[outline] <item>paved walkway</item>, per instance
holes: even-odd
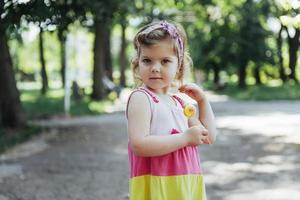
[[[127,200],[128,176],[126,122],[124,116],[124,102],[120,102],[116,108],[117,112],[101,116],[66,119],[54,119],[50,121],[35,122],[45,127],[42,135],[0,156],[0,200]],[[242,102],[233,101],[221,96],[209,95],[216,115],[219,132],[217,143],[211,146],[202,146],[200,149],[209,200],[300,200],[300,183],[297,179],[300,175],[300,158],[299,154],[300,146],[300,101]]]

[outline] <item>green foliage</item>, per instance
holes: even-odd
[[[254,0],[247,0],[246,2],[240,10],[240,28],[238,38],[239,48],[238,50],[240,59],[251,60],[255,62],[264,62],[267,60],[265,51],[269,50],[266,43],[266,39],[269,33],[264,28],[258,16],[265,20],[262,11],[261,5],[252,1]]]
[[[270,31],[267,30],[267,19],[269,12],[269,5],[268,1],[255,1],[251,0],[229,1],[222,1],[216,0],[200,4],[192,4],[190,9],[193,10],[196,17],[194,23],[188,25],[187,29],[190,37],[190,51],[195,67],[203,70],[207,73],[213,69],[215,73],[225,71],[229,74],[236,74],[240,68],[247,68],[249,61],[254,63],[259,66],[269,63],[274,65],[275,46],[270,46],[274,40],[267,40],[272,36]],[[216,82],[219,78],[214,76]]]
[[[23,44],[20,43],[14,40],[10,41],[9,45],[13,48],[10,48],[12,57],[15,59],[18,59],[18,64],[14,59],[14,65],[20,70],[24,72],[33,74],[40,70],[40,65],[38,50],[38,36],[33,32],[27,32],[24,35],[24,40]],[[51,72],[59,70],[60,63],[59,62],[60,51],[59,46],[58,39],[55,34],[52,34],[47,31],[44,35],[44,40],[45,58],[47,66],[47,71]]]
[[[219,66],[220,69],[224,69],[228,66],[234,66],[234,56],[236,52],[236,45],[237,47],[236,39],[237,29],[238,25],[236,13],[234,13],[237,5],[241,4],[240,1],[235,1],[234,3],[228,4],[222,1],[211,1],[210,3],[208,2],[204,5],[200,4],[194,5],[192,9],[194,10],[197,17],[197,21],[188,27],[188,33],[190,37],[190,44],[191,54],[196,68],[206,68],[208,69],[215,65]]]
[[[276,64],[279,62],[275,55],[276,50],[276,36],[268,31],[267,20],[270,15],[278,18],[282,15],[287,15],[295,17],[299,10],[290,5],[289,0],[283,0],[284,4],[278,4],[273,0],[260,1],[252,0],[239,0],[235,1],[225,0],[169,0],[163,1],[153,0],[149,1],[139,0],[132,1],[128,0],[105,0],[101,1],[93,0],[56,0],[43,1],[33,0],[26,4],[22,4],[12,0],[7,0],[0,3],[2,12],[7,13],[0,19],[7,24],[23,23],[23,28],[12,33],[14,40],[9,43],[15,67],[27,73],[34,73],[39,74],[38,45],[37,40],[20,42],[20,37],[26,28],[31,28],[29,21],[42,23],[45,29],[57,30],[58,36],[45,32],[45,53],[47,68],[51,79],[57,78],[60,66],[59,59],[60,55],[59,48],[59,42],[62,32],[69,30],[73,27],[77,30],[81,28],[89,27],[93,28],[95,21],[104,21],[114,28],[116,24],[124,24],[128,26],[130,20],[135,22],[129,25],[128,38],[132,39],[133,34],[131,31],[141,24],[146,23],[154,19],[170,19],[182,23],[188,32],[190,52],[194,62],[194,67],[204,70],[207,74],[215,67],[229,75],[236,77],[237,70],[243,63],[241,59],[246,60],[247,73],[249,77],[246,83],[255,84],[252,71],[259,65],[263,84],[270,79],[280,78]],[[285,41],[283,41],[283,64],[287,72],[288,49]],[[88,48],[89,63],[80,65],[90,72],[92,67],[92,49]],[[61,99],[49,104],[55,112],[62,112],[62,107],[55,107],[62,104]],[[69,67],[73,69],[76,64],[74,57],[78,56],[73,53],[68,60]],[[114,69],[119,69],[118,51],[114,51]],[[40,102],[45,103],[50,99],[34,98]],[[89,35],[88,43],[92,44],[93,35]],[[77,113],[89,112],[87,107]],[[128,51],[132,55],[132,46],[129,46]],[[79,59],[88,59],[86,54]],[[23,22],[19,19],[26,19],[27,23]],[[84,104],[88,104],[88,98]],[[26,105],[30,107],[30,102]]]
[[[299,2],[290,0],[279,0],[274,3],[276,5],[274,5],[277,9],[277,14],[279,10],[280,15],[280,20],[283,25],[286,26],[291,26],[297,29],[300,29],[300,22],[299,17],[300,7]]]

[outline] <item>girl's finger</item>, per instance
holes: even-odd
[[[181,87],[180,87],[177,89],[181,92],[185,89]]]
[[[180,88],[179,86],[179,90],[183,90],[187,88],[187,87],[186,83],[184,86],[183,84]]]

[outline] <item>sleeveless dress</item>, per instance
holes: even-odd
[[[129,190],[130,200],[206,200],[205,186],[200,165],[200,159],[198,153],[198,148],[195,146],[188,146],[165,155],[152,157],[143,157],[135,155],[132,150],[129,141],[128,146],[128,151],[130,170]],[[128,103],[132,94],[138,91],[145,93],[147,95],[151,108],[151,114],[150,135],[159,135],[178,134],[184,132],[188,127],[188,121],[183,112],[184,103],[179,97],[174,95],[173,98],[177,105],[167,105],[160,101],[158,97],[155,94],[145,87],[140,87],[132,92],[128,100]],[[126,118],[127,116],[127,109],[126,111]]]

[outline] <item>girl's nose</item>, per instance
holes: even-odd
[[[154,64],[151,69],[151,72],[160,72],[160,65],[158,64]]]

